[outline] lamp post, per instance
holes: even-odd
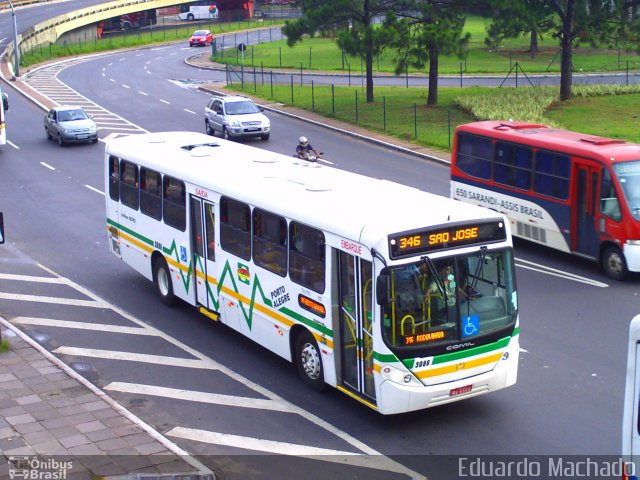
[[[19,65],[20,61],[19,54],[19,48],[17,40],[17,28],[16,17],[14,7],[11,0],[7,0],[11,9],[12,13],[13,20],[14,40],[14,63],[15,61],[14,67],[15,77],[19,77],[20,73],[19,72]]]

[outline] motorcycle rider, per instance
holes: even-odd
[[[319,152],[309,143],[307,138],[302,135],[299,139],[299,143],[296,147],[296,152],[299,159],[303,159],[309,161],[314,161],[321,156],[321,153]]]

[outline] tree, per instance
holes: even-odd
[[[605,1],[599,0],[543,0],[553,9],[560,19],[560,23],[556,28],[554,35],[560,40],[561,51],[560,101],[571,99],[572,77],[572,55],[574,46],[579,46],[581,42],[587,41],[593,46],[603,45],[607,38],[612,38],[619,34],[623,12],[636,1],[612,0]]]
[[[530,36],[530,45],[529,50],[531,58],[535,58],[538,51],[538,40],[545,33],[553,29],[554,25],[551,6],[537,0],[491,0],[488,5],[492,12],[491,16],[492,22],[487,31],[488,36],[484,41],[489,47],[496,48],[504,38],[515,38],[525,34]]]
[[[461,3],[445,0],[409,0],[402,3],[402,9],[396,14],[392,13],[387,16],[386,26],[396,32],[391,46],[397,47],[398,55],[395,60],[396,66],[396,73],[406,71],[409,66],[421,69],[429,62],[429,80],[427,105],[437,105],[438,77],[438,64],[440,55],[456,55],[460,58],[464,57],[470,34],[463,34],[465,20]]]
[[[374,102],[373,77],[373,61],[376,55],[380,55],[390,40],[389,34],[384,27],[374,25],[375,19],[384,16],[397,3],[392,0],[302,0],[303,17],[298,20],[285,22],[283,32],[287,38],[288,45],[293,46],[302,39],[305,34],[313,36],[320,31],[334,31],[336,35],[338,44],[346,53],[363,58],[366,72],[366,96],[367,102]]]

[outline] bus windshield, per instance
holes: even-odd
[[[640,220],[640,161],[633,161],[629,162],[619,163],[614,165],[614,170],[622,187],[623,192],[631,213],[636,220]]]
[[[383,334],[387,344],[401,357],[417,354],[416,349],[423,355],[432,347],[442,347],[447,344],[478,340],[479,336],[490,334],[514,325],[517,317],[517,294],[514,279],[512,249],[505,249],[488,252],[484,246],[476,253],[432,260],[425,256],[418,262],[400,266],[389,267],[385,273],[389,276],[390,301],[383,307]]]

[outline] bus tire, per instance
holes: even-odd
[[[161,300],[165,305],[169,306],[174,305],[175,299],[170,272],[166,262],[163,258],[160,258],[154,262],[153,276],[156,287]]]
[[[188,21],[193,21],[195,17],[194,16],[194,15],[190,13],[189,15],[188,13],[187,20]]]
[[[602,266],[606,275],[614,280],[621,281],[625,279],[628,273],[628,271],[625,259],[620,249],[614,246],[610,246],[604,249],[602,257]]]
[[[326,387],[324,379],[324,372],[321,355],[317,343],[312,335],[306,329],[296,338],[295,353],[295,362],[303,382],[317,392],[322,392]]]

